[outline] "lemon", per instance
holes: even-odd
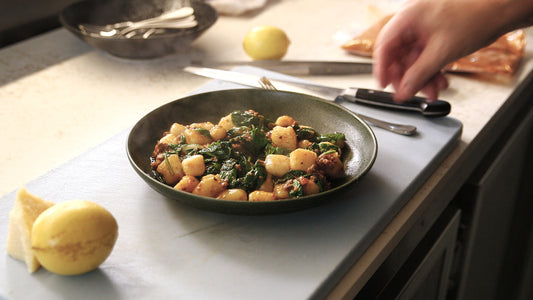
[[[111,213],[101,206],[92,202],[81,200],[72,200],[52,206],[40,214],[33,224],[32,233],[32,248],[37,259],[43,267],[51,272],[62,275],[75,275],[85,273],[95,269],[106,260],[113,248],[118,235],[118,225]]]
[[[290,44],[290,40],[284,31],[277,27],[276,26],[264,26],[258,26],[251,29],[245,36],[243,42],[243,47],[246,53],[254,60],[278,60],[284,57]]]

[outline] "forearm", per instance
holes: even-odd
[[[390,21],[384,26],[377,39],[374,51],[375,67],[374,74],[383,87],[391,83],[397,92],[396,96],[399,101],[407,99],[418,91],[423,89],[432,96],[436,95],[443,86],[440,71],[446,64],[465,56],[489,44],[507,32],[533,24],[533,0],[408,0],[400,9]]]
[[[527,27],[533,25],[533,0],[488,0],[484,1],[474,0],[466,0],[469,1],[473,1],[478,2],[479,10],[480,12],[478,16],[482,18],[487,25],[487,29],[492,31],[494,33],[493,40],[508,32],[517,29]]]

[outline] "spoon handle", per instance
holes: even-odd
[[[356,113],[357,116],[366,121],[373,124],[378,127],[388,130],[392,132],[404,135],[409,135],[407,136],[413,135],[417,132],[417,128],[416,127],[411,125],[397,124],[388,122],[381,120],[376,119],[368,116]]]
[[[176,22],[167,22],[168,20],[164,22],[161,21],[157,22],[151,22],[135,23],[125,28],[118,30],[117,35],[121,36],[125,36],[129,33],[136,30],[141,29],[176,29],[191,28],[197,26],[198,22],[192,17],[191,19],[187,18]]]
[[[156,27],[165,28],[188,28],[196,26],[197,23],[194,14],[194,9],[191,7],[183,7],[176,10],[165,12],[158,16],[137,21],[124,21],[112,24],[102,25],[80,24],[78,28],[90,35],[97,36],[104,36],[108,37],[118,35],[124,35],[134,30],[142,28],[152,28]]]
[[[170,11],[165,12],[160,15],[155,17],[142,20],[133,22],[131,23],[140,23],[144,24],[148,23],[159,22],[169,20],[178,20],[186,18],[192,16],[194,17],[194,9],[191,7],[183,7],[181,8],[176,10]]]

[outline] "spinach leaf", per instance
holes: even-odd
[[[268,174],[264,165],[258,162],[256,162],[253,167],[251,172],[248,173],[250,173],[255,177],[255,181],[254,186],[255,184],[254,190],[260,188],[267,178]]]
[[[222,167],[223,162],[229,159],[232,155],[232,148],[231,144],[227,141],[218,141],[211,144],[205,148],[199,149],[194,153],[204,155],[204,161],[206,168],[206,174],[218,174]],[[194,152],[189,153],[191,156]]]
[[[240,145],[241,150],[248,152],[252,157],[254,159],[262,153],[265,147],[269,142],[264,132],[257,127],[253,127],[252,129],[244,131],[241,135],[235,136],[229,140],[231,143]]]
[[[325,191],[324,190],[325,186],[323,182],[323,177],[315,174],[306,174],[302,177],[304,177],[310,180],[310,181],[314,181],[318,186],[319,188],[319,192]]]
[[[210,134],[209,130],[202,128],[195,128],[194,131],[196,131],[202,135],[209,138],[212,138]]]
[[[272,122],[268,120],[263,116],[259,114],[252,111],[247,111],[243,112],[239,111],[235,111],[231,113],[231,119],[233,123],[237,126],[257,127],[263,129],[268,127],[268,124]]]
[[[231,139],[231,138],[235,138],[243,135],[249,132],[249,128],[245,126],[241,126],[237,127],[234,127],[228,130],[227,132],[227,136]]]
[[[305,171],[297,170],[291,170],[277,180],[277,183],[282,183],[292,179],[299,178],[297,177],[303,176],[306,174]]]
[[[321,142],[319,143],[314,143],[307,148],[312,151],[313,151],[319,155],[330,152],[339,152],[339,147],[336,145],[329,142]]]
[[[291,198],[300,197],[304,196],[302,184],[297,179],[293,179],[292,181],[293,187],[294,188],[289,191],[289,197]]]
[[[182,155],[180,154],[184,153],[184,149],[188,148],[190,145],[187,144],[186,141],[185,137],[183,135],[179,137],[179,143],[177,144],[171,143],[173,144],[168,144],[169,148],[168,153],[171,154],[175,154]]]
[[[227,159],[222,165],[220,171],[220,175],[221,179],[227,181],[228,183],[228,187],[233,188],[235,188],[237,184],[238,175],[237,162],[235,159]]]
[[[226,141],[218,141],[214,143],[213,143],[202,149],[197,152],[205,157],[203,158],[208,157],[215,158],[218,160],[223,161],[228,159],[231,157],[233,148],[232,147],[230,142]]]
[[[203,149],[202,145],[198,144],[183,144],[185,145],[180,145],[179,150],[177,153],[181,156],[180,157],[182,160],[189,157],[197,154]]]
[[[249,145],[249,149],[256,155],[263,151],[265,147],[269,142],[264,132],[258,128],[253,128],[250,133],[251,135],[251,144]]]
[[[292,126],[295,131],[298,140],[303,140],[316,141],[319,135],[313,128],[309,127]]]
[[[320,142],[328,142],[341,146],[344,144],[345,139],[345,135],[342,133],[334,132],[336,133],[332,133],[319,136],[317,140]]]
[[[242,189],[248,192],[248,193],[257,189],[263,184],[267,177],[267,173],[265,168],[260,162],[256,162],[249,171],[245,173],[243,177],[238,178],[236,182],[237,187]]]
[[[233,123],[234,124],[238,126],[244,126],[259,125],[259,119],[253,114],[249,112],[248,112],[235,111],[231,113],[231,119]]]
[[[204,156],[204,162],[206,170],[205,171],[206,174],[219,174],[222,166],[222,164],[218,159],[214,158],[205,158]]]
[[[289,155],[291,151],[285,148],[281,147],[277,147],[273,146],[270,142],[265,146],[264,151],[264,156],[271,154],[276,154]],[[264,157],[263,158],[264,160]]]

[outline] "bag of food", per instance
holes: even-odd
[[[445,66],[444,70],[450,72],[485,75],[489,75],[510,77],[516,72],[524,55],[526,43],[526,39],[524,30],[520,29],[505,34],[491,44],[475,52]],[[391,19],[392,15],[388,15],[377,22],[360,34],[342,45],[341,48],[351,54],[360,56],[371,57],[373,52],[377,36],[386,23]]]

